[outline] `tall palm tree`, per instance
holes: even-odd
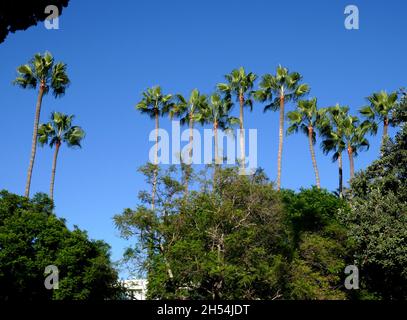
[[[72,125],[73,115],[68,115],[54,111],[51,115],[51,121],[48,123],[40,125],[38,131],[38,140],[41,146],[48,144],[51,148],[55,146],[50,187],[50,197],[52,201],[54,197],[54,185],[58,154],[63,142],[69,147],[81,147],[81,142],[85,135],[85,133],[81,127]]]
[[[165,95],[163,94],[160,86],[155,86],[148,89],[142,93],[143,97],[141,101],[136,105],[136,109],[142,113],[148,115],[150,118],[155,120],[155,145],[154,166],[151,207],[154,211],[155,205],[155,198],[157,181],[158,169],[158,139],[159,121],[159,117],[169,112],[169,111],[173,106],[172,98],[174,97],[170,94]]]
[[[337,105],[336,106],[320,110],[321,114],[321,119],[319,123],[320,129],[325,138],[322,143],[322,146],[324,153],[334,152],[333,159],[334,161],[338,160],[339,166],[339,193],[342,198],[343,183],[342,180],[342,153],[346,150],[349,156],[350,170],[350,179],[354,179],[354,157],[358,155],[359,151],[369,148],[369,143],[365,136],[369,129],[369,127],[363,123],[360,122],[359,118],[348,114],[350,108]]]
[[[64,95],[66,89],[70,82],[70,81],[66,72],[66,64],[59,62],[55,62],[53,57],[48,51],[43,55],[36,53],[29,63],[19,66],[17,69],[18,77],[12,82],[22,88],[37,89],[38,86],[38,94],[35,113],[31,152],[26,184],[25,191],[25,197],[29,197],[30,191],[32,173],[36,154],[38,128],[40,117],[41,108],[43,96],[47,94],[51,90],[53,94],[56,98]]]
[[[334,162],[338,161],[339,179],[339,196],[343,198],[343,163],[342,154],[346,147],[346,144],[343,138],[344,122],[349,110],[348,106],[340,106],[338,103],[336,106],[319,109],[319,115],[320,119],[318,126],[320,133],[324,138],[321,143],[321,147],[324,153],[327,154],[333,151],[332,161]]]
[[[272,110],[273,111],[280,110],[279,121],[279,140],[278,157],[277,180],[277,189],[280,190],[281,186],[281,173],[282,163],[283,141],[285,110],[284,110],[286,102],[295,101],[302,97],[310,91],[308,84],[301,84],[302,76],[297,72],[289,73],[288,69],[278,65],[275,75],[266,74],[262,78],[260,85],[260,89],[255,92],[255,99],[261,102],[271,102],[265,106],[264,111]],[[277,97],[273,98],[273,93]]]
[[[207,96],[200,93],[198,89],[194,89],[191,93],[189,99],[187,100],[180,94],[175,95],[176,101],[173,106],[169,111],[170,116],[171,120],[174,116],[180,117],[180,124],[183,125],[188,124],[189,128],[189,146],[188,159],[186,165],[182,162],[182,169],[183,167],[185,194],[188,195],[188,189],[189,179],[192,172],[191,166],[193,158],[193,137],[194,123],[198,121],[203,124],[204,120],[202,116],[203,111],[206,107],[207,103]],[[181,161],[183,160],[181,156]]]
[[[318,169],[314,150],[314,146],[316,141],[316,133],[315,128],[317,128],[319,119],[317,107],[317,100],[318,99],[314,98],[310,100],[300,100],[297,105],[297,110],[286,113],[290,123],[289,127],[286,133],[291,134],[300,130],[306,135],[308,136],[310,153],[315,174],[317,187],[320,188],[320,178]]]
[[[384,91],[379,91],[381,92],[374,93],[366,99],[369,101],[370,105],[361,108],[360,113],[366,117],[367,117],[371,124],[372,131],[375,135],[377,132],[377,124],[376,119],[383,123],[382,145],[388,135],[388,128],[391,124],[391,115],[393,111],[397,107],[398,93],[394,92],[388,94]]]
[[[222,157],[219,157],[218,144],[218,129],[224,130],[228,130],[232,126],[236,124],[240,124],[240,119],[233,117],[229,115],[232,105],[231,101],[223,98],[217,93],[215,93],[210,96],[209,102],[206,109],[202,115],[206,123],[210,123],[213,125],[214,135],[214,140],[215,164],[218,165],[222,163]]]
[[[200,93],[198,89],[194,89],[191,93],[189,98],[187,101],[181,94],[177,94],[176,97],[177,102],[175,103],[173,108],[169,112],[171,118],[175,116],[180,117],[180,124],[182,125],[189,124],[189,162],[192,162],[193,150],[193,135],[194,123],[199,119],[200,122],[202,122],[202,111],[206,108],[207,104],[207,96]]]
[[[234,69],[230,74],[225,75],[226,83],[220,83],[216,86],[221,92],[225,93],[225,97],[228,99],[234,95],[239,102],[240,110],[239,118],[240,124],[240,135],[241,162],[241,166],[244,173],[245,165],[245,152],[244,129],[244,107],[247,106],[251,111],[253,107],[252,92],[253,87],[257,76],[251,72],[247,73],[242,66],[238,69]]]
[[[354,179],[354,159],[358,154],[359,151],[369,149],[369,143],[365,136],[369,128],[362,123],[361,123],[358,117],[354,116],[348,115],[345,119],[343,123],[343,134],[349,158],[350,166],[350,179]]]

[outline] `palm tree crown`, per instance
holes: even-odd
[[[296,132],[301,131],[308,136],[309,144],[310,151],[315,174],[317,187],[320,188],[320,179],[315,154],[314,147],[316,140],[316,134],[315,129],[318,125],[319,121],[319,116],[317,108],[317,99],[315,98],[310,100],[300,100],[297,105],[297,109],[288,113],[287,116],[290,122],[290,125],[286,132],[289,134]]]
[[[346,149],[346,145],[345,141],[343,137],[344,123],[345,119],[348,115],[349,107],[347,106],[340,106],[338,103],[336,106],[319,109],[319,113],[320,117],[319,128],[320,132],[324,139],[321,143],[321,147],[324,153],[327,154],[333,152],[332,160],[337,161],[341,153]]]
[[[319,117],[317,107],[317,100],[318,99],[314,98],[310,100],[300,100],[297,105],[297,109],[295,111],[291,111],[287,113],[287,118],[289,119],[290,125],[286,132],[289,134],[296,133],[300,131],[307,135],[309,134],[309,128],[316,128],[318,124]],[[313,142],[315,145],[316,137],[316,133],[314,129],[312,136]]]
[[[235,95],[237,100],[242,102],[244,106],[248,106],[251,110],[253,106],[253,102],[251,98],[253,86],[256,79],[257,79],[257,75],[251,72],[247,73],[243,67],[238,68],[240,69],[235,69],[229,74],[225,74],[226,83],[220,83],[216,86],[220,91],[226,95],[226,98],[231,98],[232,95]]]
[[[55,63],[53,56],[49,52],[45,52],[44,56],[38,53],[34,55],[34,58],[27,64],[19,66],[17,69],[18,76],[13,83],[23,88],[29,88],[36,89],[38,84],[43,87],[44,94],[48,93],[50,89],[55,97],[63,96],[70,82],[66,72],[66,64],[61,62]]]
[[[383,125],[383,130],[382,143],[388,134],[388,126],[393,124],[392,121],[392,113],[395,109],[397,105],[398,96],[398,92],[393,92],[388,95],[386,91],[381,91],[371,95],[366,99],[369,101],[370,105],[363,107],[359,112],[367,118],[366,124],[369,124],[369,131],[376,135],[378,126],[377,121],[378,119]]]
[[[194,89],[191,93],[189,99],[187,100],[180,94],[176,94],[177,103],[175,103],[173,108],[169,112],[171,118],[175,116],[180,117],[180,121],[181,125],[187,124],[191,121],[201,121],[202,115],[202,111],[206,108],[207,104],[207,96],[200,93],[198,89]]]
[[[289,73],[288,69],[279,65],[275,75],[267,74],[263,76],[259,85],[260,89],[255,92],[254,95],[255,99],[261,102],[270,102],[264,107],[264,111],[272,110],[275,111],[280,108],[280,100],[282,99],[286,102],[295,101],[309,92],[309,86],[306,84],[301,84],[302,76],[297,72]]]
[[[153,119],[157,116],[162,116],[167,113],[168,113],[172,106],[173,105],[172,100],[172,94],[163,95],[163,94],[160,86],[155,86],[148,89],[142,93],[143,97],[141,101],[136,105],[136,109],[142,113],[147,115]]]
[[[74,115],[68,115],[58,112],[53,112],[50,117],[51,121],[48,123],[40,125],[38,132],[38,140],[42,147],[47,144],[52,148],[53,146],[60,145],[63,143],[66,143],[68,147],[81,147],[81,142],[86,134],[81,127],[77,126],[72,126],[72,122],[74,118]]]
[[[217,93],[215,93],[210,96],[208,105],[204,111],[203,115],[206,123],[211,123],[218,128],[225,130],[229,128],[233,124],[239,124],[239,119],[235,117],[231,117],[229,114],[232,107],[230,100],[224,99]]]

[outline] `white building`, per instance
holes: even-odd
[[[126,289],[126,296],[131,300],[146,300],[147,288],[147,280],[145,279],[132,279],[130,280],[125,280],[124,279],[123,284]]]

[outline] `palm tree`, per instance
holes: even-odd
[[[136,105],[136,109],[140,111],[143,114],[147,114],[151,118],[155,120],[155,145],[154,166],[151,207],[154,211],[155,203],[155,198],[157,181],[158,169],[158,139],[159,121],[159,117],[169,112],[169,111],[173,106],[172,99],[172,95],[170,94],[165,95],[163,94],[160,86],[156,86],[146,90],[146,91],[142,93],[143,97],[141,101]]]
[[[334,162],[338,161],[339,179],[339,195],[342,199],[343,195],[343,163],[342,154],[346,147],[343,137],[344,120],[348,113],[349,109],[347,106],[341,106],[338,104],[333,107],[323,108],[319,110],[319,114],[320,120],[318,124],[318,128],[320,132],[324,139],[321,143],[321,147],[324,153],[327,154],[333,151],[332,161]]]
[[[350,179],[353,179],[354,175],[354,157],[357,156],[359,151],[369,148],[369,143],[365,136],[370,127],[360,122],[359,118],[348,114],[349,110],[348,106],[342,106],[336,105],[336,106],[320,110],[320,116],[319,127],[325,138],[322,143],[322,148],[325,153],[334,152],[333,159],[334,161],[338,160],[339,166],[339,194],[342,198],[343,184],[342,179],[342,152],[347,149],[350,165]]]
[[[272,110],[273,111],[280,110],[279,121],[279,141],[278,156],[277,189],[280,190],[281,186],[281,174],[282,160],[283,144],[284,122],[285,112],[284,110],[286,102],[295,101],[309,92],[309,86],[306,84],[300,84],[302,77],[298,72],[289,73],[288,69],[278,65],[276,75],[265,74],[262,78],[259,90],[255,92],[255,99],[261,102],[271,102],[265,106],[264,111]],[[277,96],[273,99],[273,94]]]
[[[197,120],[202,123],[204,122],[202,115],[203,111],[206,107],[207,103],[207,96],[200,93],[198,89],[194,89],[191,93],[189,99],[187,100],[180,94],[176,94],[176,102],[173,106],[169,112],[171,120],[175,116],[180,117],[180,124],[182,125],[189,124],[189,146],[188,159],[186,165],[182,162],[182,166],[184,175],[184,180],[185,194],[188,195],[188,188],[189,178],[192,172],[191,166],[193,158],[193,136],[194,124]],[[183,160],[181,156],[181,161]]]
[[[371,95],[366,99],[369,101],[370,105],[363,107],[360,111],[361,114],[368,118],[371,123],[372,132],[375,134],[377,133],[377,125],[376,118],[383,123],[382,145],[388,135],[388,128],[391,124],[391,115],[396,106],[397,106],[398,94],[397,92],[393,92],[388,95],[386,91],[381,91]]]
[[[297,110],[288,112],[287,116],[290,122],[290,126],[287,130],[287,134],[291,134],[300,130],[308,136],[310,152],[311,154],[312,162],[315,174],[317,187],[320,188],[320,179],[314,150],[314,146],[316,141],[316,134],[315,129],[318,125],[319,118],[317,108],[317,100],[318,99],[314,98],[310,100],[300,100],[297,105]]]
[[[361,124],[359,118],[355,116],[348,115],[345,119],[343,123],[343,134],[349,158],[350,166],[350,179],[354,179],[354,159],[358,154],[359,151],[369,149],[369,143],[365,136],[369,128],[362,123]]]
[[[51,148],[55,146],[50,187],[50,197],[53,201],[55,176],[58,154],[62,143],[66,143],[68,147],[81,147],[81,142],[85,135],[85,133],[81,127],[72,125],[73,115],[68,115],[57,112],[53,112],[51,115],[51,121],[48,123],[40,125],[38,131],[38,140],[41,146],[48,144]]]
[[[233,117],[229,116],[230,111],[232,106],[231,100],[224,99],[217,93],[215,93],[210,96],[210,101],[206,109],[202,115],[206,123],[210,123],[213,125],[214,135],[214,140],[215,164],[218,165],[222,163],[222,158],[224,157],[219,157],[218,144],[218,129],[226,130],[230,129],[232,125],[240,123],[240,119]]]
[[[180,117],[180,124],[182,125],[189,124],[189,162],[192,163],[193,149],[193,134],[194,124],[199,118],[202,123],[202,111],[206,108],[207,104],[207,96],[200,93],[198,89],[194,89],[191,93],[189,99],[187,100],[180,94],[176,95],[177,102],[169,112],[171,118],[175,116]]]
[[[225,99],[231,99],[232,95],[236,96],[237,101],[239,101],[240,111],[239,119],[240,123],[240,138],[241,160],[241,166],[244,173],[245,165],[245,153],[244,128],[244,107],[248,106],[252,111],[253,103],[251,96],[254,83],[257,77],[253,72],[246,73],[243,67],[238,68],[240,69],[235,69],[229,74],[225,75],[226,83],[220,83],[216,86],[221,92],[225,93]]]
[[[19,66],[17,69],[18,77],[12,82],[15,84],[23,88],[36,89],[38,86],[38,93],[34,123],[31,152],[26,184],[25,191],[25,197],[29,197],[32,173],[36,154],[38,127],[43,96],[47,94],[51,90],[53,94],[56,98],[64,95],[66,89],[70,82],[66,72],[66,64],[61,62],[55,63],[53,57],[48,51],[43,55],[39,54],[35,54],[32,60],[27,64]]]

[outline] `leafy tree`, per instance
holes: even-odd
[[[13,33],[19,30],[25,30],[41,21],[45,20],[49,14],[45,13],[45,7],[51,4],[57,6],[59,10],[59,15],[63,13],[63,8],[68,6],[69,0],[53,0],[52,2],[45,0],[23,1],[25,0],[3,0],[0,5],[0,44],[4,41],[9,33]]]
[[[337,212],[343,205],[340,199],[325,191],[317,189],[302,191],[298,195],[293,192],[276,192],[261,170],[249,177],[240,175],[238,168],[219,169],[217,175],[217,187],[213,188],[213,179],[202,178],[200,191],[191,191],[187,202],[182,195],[182,185],[177,180],[176,170],[173,166],[168,172],[160,171],[156,210],[150,210],[142,203],[134,210],[128,209],[114,218],[117,227],[125,239],[136,238],[135,244],[126,251],[126,258],[132,263],[139,262],[138,267],[147,272],[148,282],[148,298],[153,299],[342,299],[347,297],[343,290],[341,278],[348,251],[343,239],[343,231],[336,218]],[[151,183],[152,169],[147,166],[142,169]],[[139,195],[143,203],[149,203],[149,195],[144,192]],[[300,279],[302,267],[309,271],[304,279]]]
[[[354,243],[355,260],[360,270],[362,288],[373,293],[373,297],[381,299],[407,299],[407,176],[407,128],[404,124],[394,140],[389,140],[384,145],[380,159],[374,162],[364,171],[358,173],[352,181],[348,196],[351,211],[341,213],[342,219],[349,233],[349,237]]]
[[[41,145],[49,144],[51,148],[55,146],[50,187],[50,199],[53,200],[54,189],[54,185],[57,161],[59,150],[63,142],[66,143],[68,147],[81,147],[81,141],[84,137],[85,133],[81,127],[72,125],[73,115],[68,115],[57,112],[53,112],[51,115],[51,122],[39,126],[38,133],[38,140]]]
[[[299,99],[309,92],[309,86],[306,84],[301,84],[302,76],[297,72],[289,73],[288,69],[278,65],[276,75],[265,74],[260,83],[260,89],[254,93],[255,99],[261,102],[270,102],[265,106],[264,111],[272,110],[273,111],[280,110],[279,123],[279,141],[278,156],[277,189],[280,190],[281,186],[281,174],[282,160],[283,144],[285,108],[285,103]],[[274,94],[277,98],[272,98]]]
[[[383,123],[383,127],[382,144],[388,136],[388,127],[393,124],[392,119],[392,114],[397,104],[398,94],[397,92],[393,92],[389,94],[385,91],[381,91],[371,95],[366,99],[369,101],[370,105],[364,107],[359,111],[362,115],[366,116],[373,126],[373,133],[377,133],[377,124],[376,119]]]
[[[158,169],[157,167],[158,163],[158,139],[159,121],[159,117],[164,115],[168,113],[173,106],[172,99],[173,98],[171,94],[163,95],[161,88],[162,87],[156,86],[146,90],[143,94],[142,100],[136,105],[136,109],[140,111],[143,114],[147,114],[151,119],[155,119],[156,144],[155,151],[154,159],[155,173]],[[151,205],[153,210],[155,205],[156,181],[157,177],[157,172],[153,178],[152,190]]]
[[[392,121],[393,125],[400,125],[407,122],[407,93],[405,89],[401,89],[400,92],[401,97],[399,102],[397,104],[393,112]]]
[[[45,194],[38,194],[32,199],[15,195],[1,190],[0,198],[0,301],[20,300],[30,300],[34,301],[55,299],[82,300],[94,300],[117,299],[123,291],[117,281],[117,272],[113,269],[109,255],[109,246],[102,241],[89,240],[87,234],[76,227],[72,231],[67,228],[64,220],[59,218],[54,214],[52,201]],[[45,276],[44,271],[47,265],[55,265],[59,270],[59,289],[47,290],[44,285]]]
[[[309,189],[301,189],[298,193],[288,190],[282,191],[286,220],[286,227],[290,232],[291,245],[292,249],[288,284],[285,297],[289,299],[341,299],[350,298],[343,286],[343,272],[345,267],[350,261],[350,245],[346,237],[346,230],[339,220],[338,215],[339,210],[348,210],[345,202],[325,190],[315,188]]]
[[[238,68],[240,69],[235,69],[229,74],[225,75],[226,83],[220,83],[216,86],[221,92],[225,93],[227,99],[231,98],[233,94],[239,103],[240,109],[239,119],[240,121],[240,128],[239,135],[241,154],[241,165],[243,172],[245,167],[245,153],[244,128],[244,106],[249,107],[251,111],[253,107],[252,92],[255,80],[257,79],[257,75],[251,72],[247,73],[243,67]]]
[[[35,159],[37,143],[38,127],[43,96],[51,90],[53,94],[56,98],[64,95],[66,89],[70,82],[66,72],[66,64],[61,62],[55,63],[54,59],[50,53],[48,51],[43,55],[39,54],[35,54],[34,58],[27,64],[19,66],[17,69],[18,75],[13,83],[23,88],[36,89],[38,86],[38,96],[37,100],[34,124],[32,140],[31,154],[27,177],[25,192],[25,196],[29,197],[32,173]]]
[[[287,130],[288,134],[301,130],[304,134],[308,136],[310,152],[311,154],[312,162],[315,174],[317,187],[320,188],[320,179],[316,159],[314,150],[314,146],[316,141],[316,134],[315,129],[318,125],[318,117],[319,119],[317,108],[317,100],[316,98],[309,100],[300,100],[297,106],[297,110],[286,113],[290,122],[290,126]]]

